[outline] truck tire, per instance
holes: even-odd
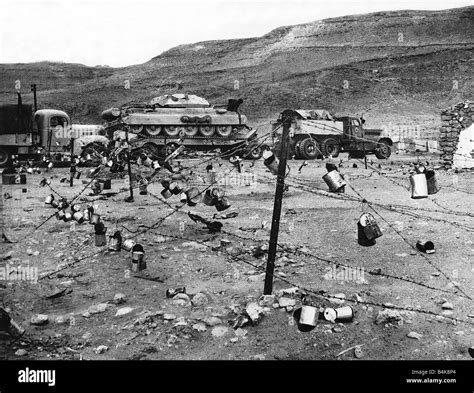
[[[302,159],[304,158],[301,153],[300,151],[300,147],[302,140],[302,139],[295,141],[294,149],[295,159]]]
[[[340,152],[340,147],[339,143],[336,139],[332,138],[327,138],[322,141],[321,146],[321,151],[324,156],[329,157],[327,156],[331,156],[334,158],[338,157]]]
[[[0,147],[0,167],[4,167],[9,166],[12,164],[12,153],[8,149],[4,147]]]
[[[263,149],[262,146],[256,146],[252,148],[249,151],[244,157],[252,160],[257,160],[261,158],[263,153]]]
[[[391,153],[391,148],[389,144],[383,141],[380,141],[377,145],[377,147],[375,151],[375,154],[378,159],[387,159],[390,157]]]
[[[315,139],[309,138],[305,138],[307,139],[302,140],[298,147],[299,154],[305,159],[313,159],[317,158],[320,153],[320,151],[318,143]]]

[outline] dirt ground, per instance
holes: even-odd
[[[276,178],[261,162],[244,161],[244,172],[254,175],[237,175],[229,161],[211,160],[218,175],[231,170],[224,187],[232,207],[222,212],[203,204],[193,207],[185,206],[177,212],[159,200],[162,188],[158,180],[148,187],[149,192],[158,196],[140,195],[135,188],[135,203],[125,203],[127,184],[124,178],[112,178],[112,189],[95,196],[87,189],[77,201],[83,206],[94,202],[107,228],[107,236],[120,229],[125,237],[131,237],[136,230],[147,231],[134,237],[145,249],[147,269],[139,273],[130,272],[130,252],[115,252],[95,246],[93,226],[86,222],[74,225],[52,218],[39,228],[34,228],[56,211],[43,202],[52,190],[38,185],[43,177],[50,178],[52,188],[67,199],[75,195],[85,186],[87,168],[80,168],[84,176],[72,186],[60,180],[69,174],[67,168],[55,168],[49,173],[27,175],[27,185],[2,185],[2,195],[9,193],[13,198],[3,200],[5,236],[16,243],[2,242],[0,268],[26,266],[38,268],[39,282],[13,279],[0,281],[0,304],[26,332],[16,339],[0,333],[0,359],[220,359],[224,360],[273,359],[301,360],[432,359],[467,360],[471,358],[467,350],[474,345],[474,304],[456,288],[472,298],[474,249],[472,208],[474,200],[473,172],[436,171],[441,191],[424,199],[412,199],[408,189],[409,163],[414,157],[395,156],[386,162],[373,159],[374,170],[344,156],[340,172],[366,200],[385,206],[372,205],[385,220],[374,215],[383,234],[372,247],[361,247],[357,241],[357,220],[367,207],[344,196],[359,197],[348,185],[343,196],[317,191],[328,189],[321,177],[326,173],[324,161],[312,161],[299,172],[302,161],[289,161],[288,189],[284,194],[279,241],[286,249],[278,248],[273,293],[276,297],[262,299],[267,254],[254,256],[255,247],[268,245],[272,216]],[[301,305],[301,290],[293,287],[302,287],[316,292],[311,298],[320,307],[352,306],[355,312],[353,322],[333,323],[321,319],[311,332],[299,331],[292,313]],[[192,183],[202,190],[209,185],[204,158],[181,160],[181,165],[193,168]],[[231,218],[221,219],[223,233],[210,233],[205,226],[189,219],[188,211],[210,219],[217,213]],[[390,320],[382,319],[383,303],[433,312],[438,315],[396,310],[397,315]],[[333,279],[328,276],[338,264],[350,265],[360,273],[357,280],[338,275]],[[434,241],[435,254],[421,254],[404,241],[401,235],[412,245],[422,239]],[[245,324],[244,310],[251,303],[260,315],[254,322]],[[166,297],[166,289],[184,287],[188,296]],[[31,325],[31,318],[38,314],[48,315],[48,321],[41,325]],[[344,294],[345,298],[338,303],[316,295]],[[180,208],[179,196],[173,196],[165,201]],[[151,170],[133,165],[133,171],[148,174]],[[168,178],[171,174],[164,169],[157,179]],[[382,274],[411,279],[417,283],[387,277]],[[168,215],[161,224],[152,229],[146,229]],[[122,303],[113,297],[123,293]]]

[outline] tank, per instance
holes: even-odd
[[[248,145],[257,135],[256,131],[247,125],[247,117],[239,112],[239,106],[243,103],[243,99],[229,99],[227,104],[221,105],[212,105],[205,99],[196,95],[188,94],[173,94],[156,97],[147,103],[127,105],[120,108],[111,108],[104,111],[102,115],[108,134],[112,137],[113,132],[124,129],[124,125],[132,133],[137,135],[141,144],[153,144],[158,147],[178,143],[200,150],[205,150],[219,148],[223,150],[235,148],[236,144]],[[244,155],[257,159],[261,156],[261,148],[253,152],[248,148]]]

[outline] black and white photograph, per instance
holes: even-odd
[[[71,391],[74,386],[87,387],[89,372],[114,384],[152,382],[156,389],[164,389],[168,372],[180,370],[170,389],[186,379],[186,370],[211,364],[231,372],[227,383],[246,390],[253,385],[251,378],[234,367],[259,368],[257,379],[288,380],[300,392],[304,384],[320,390],[325,378],[336,392],[348,383],[355,388],[370,387],[370,374],[378,364],[386,385],[401,390],[473,393],[474,379],[468,369],[474,356],[474,7],[472,0],[334,0],[330,2],[315,0],[99,0],[4,0],[0,4],[0,392],[35,391]],[[354,367],[365,372],[364,377],[355,376]]]

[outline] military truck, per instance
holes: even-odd
[[[88,143],[92,138],[97,144],[99,140],[102,144],[108,143],[107,137],[99,135],[105,133],[102,127],[96,125],[84,126],[72,125],[70,118],[64,111],[53,109],[41,109],[33,112],[33,105],[22,103],[21,96],[18,92],[18,104],[0,104],[0,167],[11,166],[14,157],[29,159],[37,159],[44,155],[51,156],[68,157],[70,148],[71,138],[75,138],[75,154],[80,154],[82,146]]]
[[[231,151],[246,158],[257,159],[262,156],[262,148],[257,142],[257,130],[247,126],[247,117],[239,112],[239,107],[244,100],[229,99],[226,105],[212,105],[202,97],[190,94],[173,94],[159,96],[144,104],[133,104],[125,105],[120,108],[111,108],[102,112],[102,117],[107,134],[110,139],[114,139],[114,133],[128,130],[132,151],[132,158],[144,154],[158,157],[163,155],[163,151],[172,151],[179,145],[183,145],[191,150],[205,151],[220,148],[222,152]],[[85,146],[88,155],[95,148],[101,149],[101,146]]]
[[[380,159],[387,159],[391,156],[392,139],[382,136],[383,130],[377,129],[364,129],[365,118],[361,117],[342,116],[337,117],[328,111],[323,109],[309,110],[297,110],[291,110],[294,119],[290,131],[289,156],[298,159],[313,159],[331,156],[335,158],[342,152],[348,152],[350,157],[359,158],[367,154],[373,154]],[[272,135],[274,142],[274,151],[279,154],[282,119],[281,113],[279,117],[272,125]]]

